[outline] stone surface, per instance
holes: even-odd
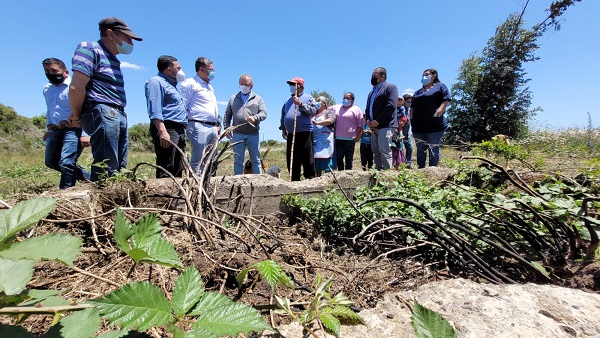
[[[415,337],[410,322],[411,313],[406,303],[412,304],[415,298],[424,306],[436,311],[449,321],[455,328],[459,337],[464,338],[500,337],[505,338],[541,338],[600,337],[600,295],[573,289],[547,285],[524,284],[520,285],[499,285],[479,284],[465,279],[456,279],[429,283],[416,290],[385,295],[375,308],[364,310],[359,314],[367,321],[367,326],[343,327],[340,336],[346,338],[366,338]],[[304,337],[301,326],[296,323],[278,328],[281,334],[267,333],[256,337],[275,337],[297,338]],[[323,332],[318,332],[319,337],[323,336]]]

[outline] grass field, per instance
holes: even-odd
[[[530,133],[526,138],[513,142],[527,162],[537,170],[550,170],[572,175],[580,172],[587,173],[600,171],[600,129],[570,129],[561,131],[539,131]],[[17,140],[9,138],[0,138],[0,144],[4,153],[0,161],[0,200],[10,200],[21,194],[39,194],[45,191],[58,189],[59,173],[44,166],[44,144],[37,138],[19,135]],[[458,165],[461,156],[476,154],[489,156],[503,165],[505,160],[502,153],[485,154],[474,150],[463,150],[448,146],[443,146],[440,166],[451,167]],[[285,143],[272,141],[262,144],[261,154],[270,146],[272,148],[267,158],[268,165],[277,165],[282,169],[281,178],[285,180],[289,179],[289,174],[286,169],[285,154]],[[154,152],[133,145],[130,151],[128,168],[132,168],[140,162],[155,162]],[[226,158],[219,166],[217,175],[233,175],[233,159],[231,149],[225,152]],[[154,169],[148,166],[143,166],[138,171],[137,179],[154,178]],[[92,162],[90,149],[86,148],[78,163],[88,170]],[[357,145],[355,152],[355,169],[360,167],[360,159]]]

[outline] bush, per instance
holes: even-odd
[[[154,151],[154,148],[152,140],[149,129],[149,123],[139,123],[134,125],[129,128],[129,145],[130,149],[136,150],[147,151]]]
[[[33,116],[32,121],[33,125],[34,125],[39,128],[44,129],[45,129],[47,125],[46,116],[44,115]]]

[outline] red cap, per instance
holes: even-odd
[[[304,85],[304,80],[300,77],[295,77],[292,79],[287,81],[287,83],[291,85],[292,84],[300,83],[303,87]]]

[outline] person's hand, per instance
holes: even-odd
[[[294,96],[293,99],[294,104],[298,106],[301,106],[302,104],[302,103],[298,97],[296,96]]]
[[[80,139],[80,143],[83,148],[89,147],[91,145],[90,141],[90,137],[88,136],[81,136]]]
[[[61,120],[60,122],[59,120],[58,128],[60,129],[64,129],[69,127],[69,124],[67,120]]]
[[[50,137],[52,133],[51,131],[46,131],[44,135],[43,136],[43,141],[44,141]]]
[[[68,125],[69,123],[70,127],[77,128],[81,128],[80,116],[74,116],[72,113],[68,118]]]
[[[445,112],[443,110],[438,108],[434,114],[433,116],[436,117],[438,117],[443,116],[441,115]]]
[[[246,119],[246,121],[252,124],[255,124],[256,122],[256,118],[252,116],[248,116]]]
[[[287,134],[285,130],[282,130],[282,136],[284,140],[287,140]]]
[[[170,140],[170,136],[166,130],[162,130],[164,131],[159,131],[159,142],[161,147],[163,148],[167,148],[171,145]]]
[[[370,124],[368,124],[371,129],[376,129],[378,126],[379,125],[377,121],[375,120],[373,120],[368,123]]]

